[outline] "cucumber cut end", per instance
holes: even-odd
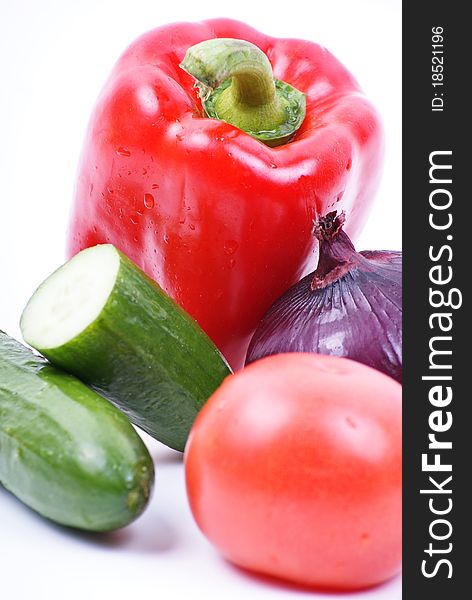
[[[48,349],[61,346],[77,336],[97,318],[112,292],[120,266],[120,257],[115,247],[109,243],[84,249],[56,271],[40,285],[29,301],[22,314],[20,325],[24,340],[30,345],[39,349]]]

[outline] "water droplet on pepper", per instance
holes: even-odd
[[[154,208],[155,201],[153,195],[149,193],[145,193],[144,196],[144,205],[147,209],[151,209]]]
[[[131,156],[131,152],[126,148],[124,147],[120,147],[116,150],[116,154],[123,157],[129,157]]]

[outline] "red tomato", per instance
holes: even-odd
[[[344,589],[362,588],[382,582],[399,571],[401,564],[401,386],[391,378],[360,363],[335,357],[293,353],[265,358],[227,378],[206,404],[196,420],[186,447],[185,458],[187,492],[193,514],[201,530],[226,558],[243,567],[308,586]]]

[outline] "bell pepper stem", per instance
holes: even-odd
[[[278,145],[289,141],[300,126],[305,116],[305,95],[289,85],[274,78],[271,65],[267,56],[255,45],[243,40],[227,38],[215,38],[195,45],[189,48],[180,66],[194,78],[199,88],[203,106],[207,116],[227,122],[269,145]]]

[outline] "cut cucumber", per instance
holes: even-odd
[[[144,444],[125,416],[111,404],[74,377],[55,368],[4,333],[0,331],[0,482],[23,502],[46,517],[62,524],[87,530],[104,531],[119,528],[134,520],[143,510],[149,498],[154,478],[153,462]]]
[[[135,424],[168,446],[183,451],[192,424],[201,407],[231,371],[225,360],[199,325],[132,262],[112,245],[104,244],[83,250],[49,277],[32,296],[22,315],[21,328],[25,341],[38,350],[53,363],[74,374],[121,408]]]

